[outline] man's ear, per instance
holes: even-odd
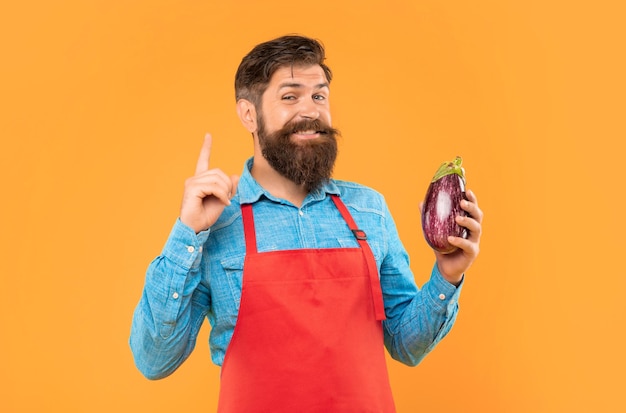
[[[255,133],[258,127],[257,122],[257,116],[256,109],[253,103],[248,100],[244,99],[239,99],[236,105],[237,113],[244,127],[251,133]]]

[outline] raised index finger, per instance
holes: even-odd
[[[198,175],[209,170],[209,164],[212,141],[212,137],[211,134],[207,133],[204,140],[197,163],[196,170],[195,174]]]

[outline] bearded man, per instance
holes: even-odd
[[[149,379],[164,378],[177,369],[191,353],[205,316],[212,325],[209,342],[213,362],[222,367],[218,412],[395,412],[384,355],[385,346],[393,358],[413,367],[449,332],[457,316],[458,300],[466,271],[477,256],[483,215],[471,190],[462,207],[470,215],[456,220],[469,231],[469,238],[450,238],[450,243],[460,248],[452,254],[436,254],[430,280],[418,289],[409,265],[408,257],[383,197],[366,186],[331,178],[337,154],[337,130],[331,127],[329,100],[332,72],[325,63],[325,51],[318,41],[302,36],[285,36],[260,44],[244,57],[236,73],[235,88],[239,118],[254,140],[254,156],[246,162],[240,178],[209,167],[211,136],[206,136],[193,177],[187,179],[180,214],[161,254],[148,268],[143,295],[134,313],[130,342],[137,368]]]

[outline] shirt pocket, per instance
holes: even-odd
[[[350,238],[336,238],[337,242],[341,248],[359,248],[359,245],[356,239],[357,238],[352,237]]]
[[[377,268],[380,272],[380,266],[383,259],[383,251],[381,243],[374,239],[369,238],[366,241],[370,247],[374,256],[375,260],[377,264]],[[356,238],[352,237],[353,238],[337,238],[337,243],[338,241],[340,247],[345,248],[361,248]]]
[[[240,306],[243,277],[243,269],[245,256],[241,256],[229,257],[224,259],[220,262],[224,271],[226,282],[229,291],[235,306],[236,311],[238,311]]]

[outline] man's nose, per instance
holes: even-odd
[[[302,102],[300,107],[299,114],[302,118],[315,119],[319,118],[320,114],[319,108],[318,108],[316,103],[312,99]]]

